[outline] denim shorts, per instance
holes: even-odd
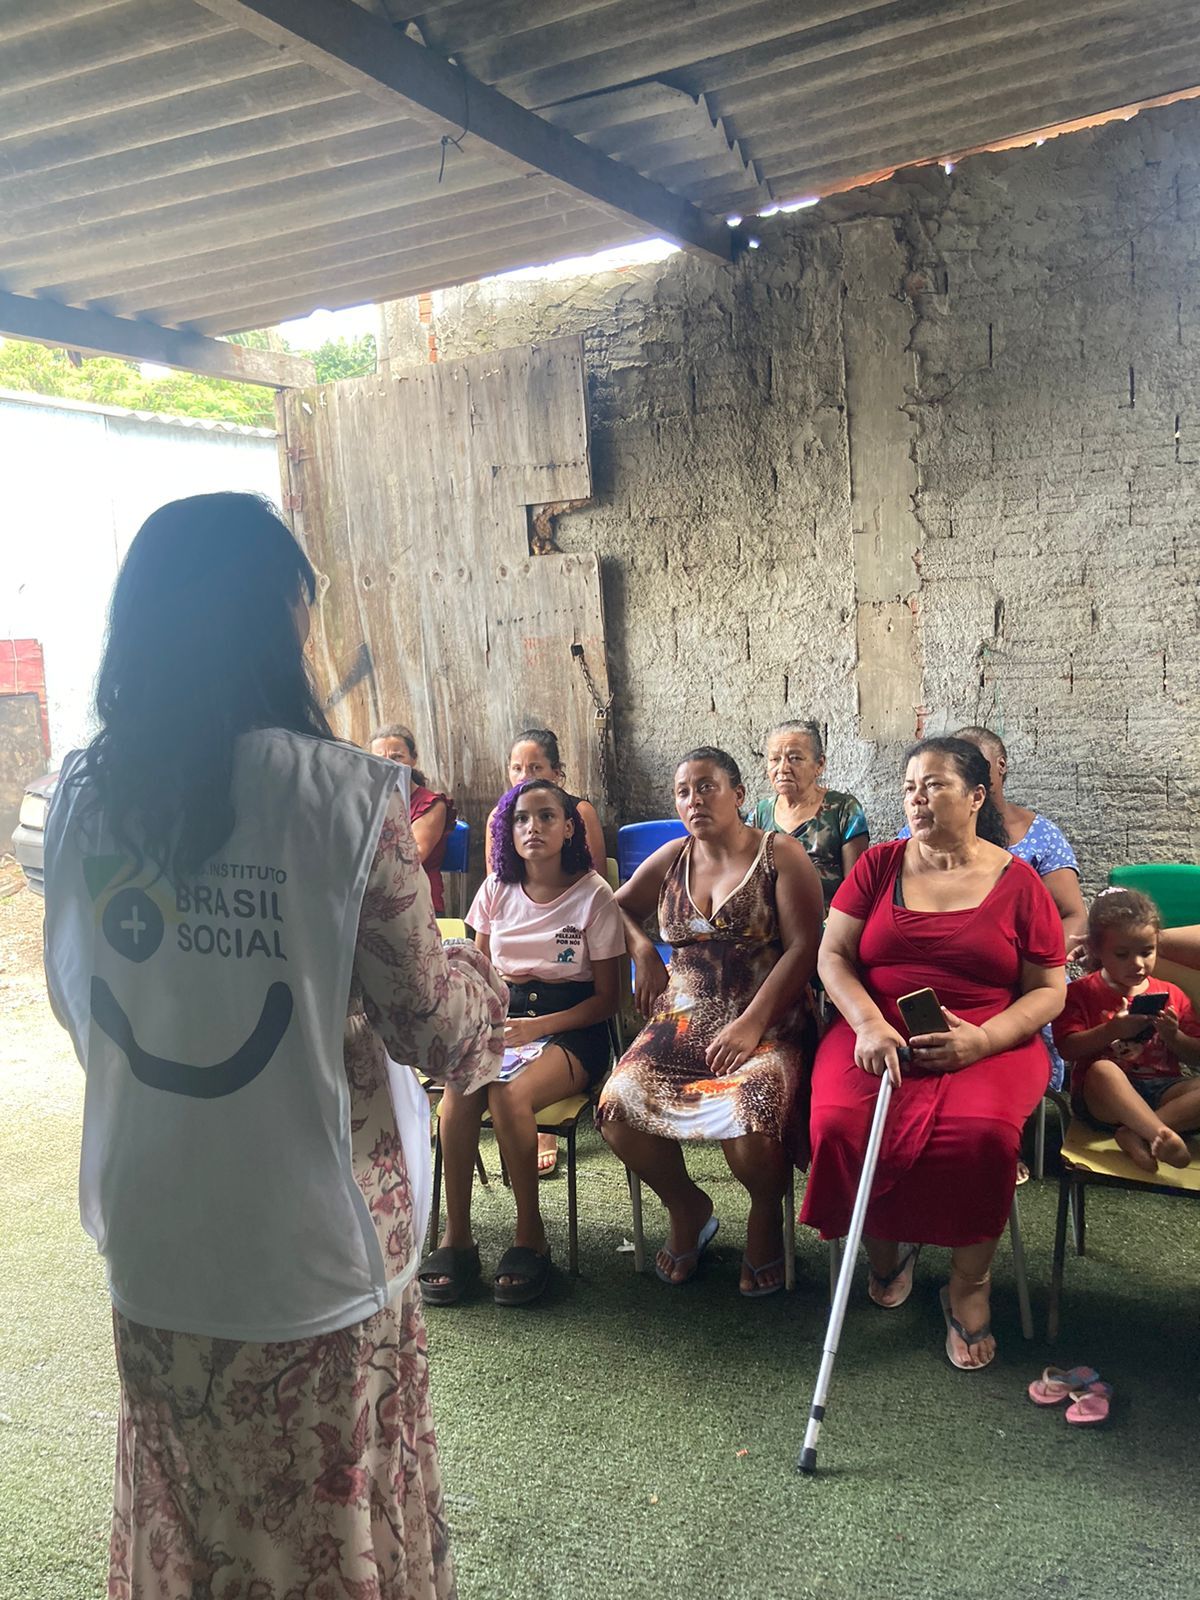
[[[1141,1079],[1130,1076],[1131,1084],[1141,1097],[1152,1110],[1157,1110],[1166,1092],[1182,1080],[1178,1077],[1161,1077]]]

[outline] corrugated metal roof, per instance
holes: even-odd
[[[266,325],[315,309],[394,297],[631,241],[651,233],[467,135],[460,149],[443,144],[427,118],[366,94],[191,0],[7,0],[0,12],[0,289],[213,334]],[[845,186],[861,176],[1200,84],[1200,10],[1192,0],[1161,0],[1149,20],[1142,0],[829,0],[440,0],[414,13],[386,0],[386,14],[436,52],[573,135],[717,216]]]

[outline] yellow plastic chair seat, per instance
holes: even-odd
[[[1188,1141],[1193,1157],[1191,1165],[1181,1169],[1160,1162],[1157,1172],[1151,1173],[1142,1170],[1122,1151],[1111,1136],[1073,1118],[1061,1146],[1061,1159],[1073,1169],[1092,1175],[1137,1185],[1176,1189],[1182,1192],[1200,1193],[1200,1141],[1194,1138]]]
[[[467,928],[464,920],[457,918],[438,917],[437,922],[439,932],[443,940],[467,938]]]
[[[589,1096],[582,1094],[568,1096],[544,1108],[536,1113],[536,1119],[539,1129],[550,1131],[568,1126],[577,1121],[591,1102]],[[434,1114],[440,1119],[444,1102],[439,1102]],[[490,1116],[485,1109],[483,1120],[485,1125],[490,1125]]]

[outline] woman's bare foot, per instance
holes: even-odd
[[[759,1205],[752,1202],[747,1223],[746,1245],[739,1286],[743,1292],[763,1291],[783,1285],[785,1275],[783,1259],[784,1251],[782,1216],[782,1200],[772,1205]]]
[[[985,1278],[982,1282],[973,1282],[962,1278],[952,1271],[949,1282],[950,1307],[955,1318],[971,1334],[988,1325],[990,1320],[990,1279]],[[996,1340],[991,1334],[968,1345],[952,1328],[948,1335],[955,1360],[966,1367],[979,1367],[987,1365],[995,1356]]]
[[[1157,1160],[1163,1160],[1173,1167],[1184,1168],[1190,1164],[1191,1154],[1185,1141],[1179,1133],[1164,1125],[1149,1145],[1151,1155]]]
[[[539,1178],[551,1175],[556,1169],[558,1154],[558,1142],[555,1135],[538,1133],[538,1146],[537,1165]]]
[[[1151,1173],[1156,1172],[1158,1163],[1150,1141],[1126,1126],[1118,1126],[1114,1133],[1114,1140],[1118,1145],[1141,1170]],[[1171,1131],[1164,1128],[1162,1132],[1167,1133]]]
[[[657,1265],[672,1283],[682,1283],[693,1275],[698,1264],[693,1254],[699,1235],[713,1214],[714,1208],[712,1199],[702,1190],[693,1185],[693,1191],[686,1204],[669,1213],[670,1224],[667,1245],[656,1254]],[[672,1262],[671,1255],[688,1258],[676,1262]]]

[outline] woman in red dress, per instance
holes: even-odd
[[[429,780],[416,766],[418,756],[414,734],[407,726],[395,723],[377,729],[370,737],[371,754],[410,768],[412,773],[409,806],[410,823],[422,866],[429,882],[435,915],[442,916],[445,911],[444,885],[441,870],[450,837],[456,825],[457,815],[453,800],[447,793],[434,789]]]
[[[875,1079],[888,1070],[896,1084],[865,1223],[871,1298],[886,1309],[899,1306],[911,1291],[916,1251],[922,1243],[951,1247],[949,1290],[943,1290],[949,1360],[967,1371],[985,1367],[996,1353],[989,1325],[990,1263],[1012,1203],[1021,1129],[1046,1088],[1046,1056],[1037,1031],[1062,1010],[1065,990],[1063,928],[1055,904],[1033,869],[1007,852],[1002,823],[988,796],[988,764],[977,747],[957,738],[936,738],[917,744],[907,757],[903,801],[912,838],[869,848],[834,896],[818,964],[824,987],[840,1014],[820,1045],[814,1069],[811,1124],[813,1154],[802,1217],[827,1239],[846,1233],[877,1093]],[[934,989],[950,1031],[908,1037],[896,1001],[925,986]],[[912,1062],[901,1077],[898,1050],[909,1044]]]

